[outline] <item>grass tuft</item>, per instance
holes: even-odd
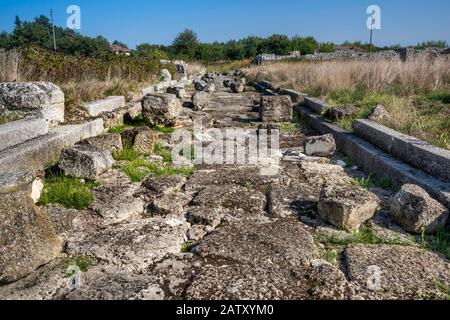
[[[391,180],[387,178],[381,178],[379,179],[374,177],[372,173],[366,178],[357,178],[353,179],[352,183],[354,186],[358,186],[363,188],[366,189],[374,188],[378,188],[386,190],[393,190],[394,186]]]
[[[94,197],[91,190],[99,184],[89,181],[83,183],[80,179],[60,175],[52,174],[45,179],[44,189],[40,199],[37,205],[44,206],[50,204],[59,204],[68,209],[74,209],[81,210],[89,207],[93,201]]]

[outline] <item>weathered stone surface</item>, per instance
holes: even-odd
[[[244,92],[245,86],[243,83],[234,81],[230,83],[230,88],[233,93],[240,93]]]
[[[150,208],[152,213],[158,215],[171,215],[175,216],[180,217],[184,214],[187,206],[193,197],[189,194],[179,193],[171,193],[156,197],[151,203]]]
[[[48,132],[48,122],[44,119],[32,118],[30,119],[26,119],[15,121],[0,125],[0,150],[6,149],[37,137],[44,135]]]
[[[181,87],[169,87],[168,89],[167,87],[166,93],[173,94],[177,96],[177,98],[181,99],[185,99],[187,97],[187,93],[185,89]]]
[[[64,122],[64,94],[58,86],[48,82],[15,82],[13,83],[0,83],[0,113],[9,114],[27,117],[35,117],[45,119],[51,123],[56,124]]]
[[[216,90],[216,88],[214,84],[213,83],[209,83],[204,87],[203,91],[207,92],[208,93],[214,93]]]
[[[369,120],[356,120],[354,127],[355,134],[386,152],[443,181],[450,182],[450,151],[436,147],[419,139],[409,136]]]
[[[125,107],[126,102],[124,96],[111,96],[104,99],[99,100],[91,102],[83,103],[81,106],[87,111],[90,116],[95,117],[103,113],[107,112],[111,112],[118,109]]]
[[[131,183],[123,173],[114,171],[102,176],[102,186],[93,189],[94,201],[91,206],[92,210],[100,215],[104,220],[104,224],[114,224],[122,222],[134,216],[142,215],[144,211],[144,201],[134,195],[140,185]]]
[[[365,222],[374,216],[379,206],[379,200],[375,195],[359,187],[345,183],[341,184],[331,183],[327,183],[322,189],[318,205],[318,211],[319,217],[328,222],[339,229],[347,231],[352,231],[356,230]]]
[[[260,115],[261,121],[266,122],[288,122],[292,121],[293,113],[292,102],[290,96],[262,96],[260,104]]]
[[[152,218],[148,219],[138,220],[115,226],[111,226],[96,233],[88,234],[81,238],[68,243],[67,248],[67,252],[72,255],[85,254],[97,260],[105,261],[122,269],[123,270],[137,272],[145,270],[155,261],[159,260],[168,253],[179,253],[182,245],[186,242],[186,234],[189,226],[182,221],[172,219],[168,220],[161,218]]]
[[[147,127],[139,127],[137,128],[127,129],[121,134],[122,138],[123,144],[127,146],[132,146],[134,151],[144,154],[153,154],[156,141],[158,137],[156,132]]]
[[[381,123],[383,123],[382,122],[390,119],[390,115],[382,105],[377,105],[371,114],[370,113],[369,120],[376,122]]]
[[[199,91],[203,91],[207,84],[205,81],[201,80],[196,80],[198,81],[194,81],[194,86],[195,90]]]
[[[324,102],[316,98],[310,97],[304,97],[304,103],[308,109],[309,108],[312,111],[319,115],[323,114],[330,109],[331,109],[331,106],[330,106]]]
[[[104,151],[114,152],[123,151],[122,139],[120,134],[115,134],[107,133],[85,139],[77,143],[79,145],[90,145],[95,147]]]
[[[333,265],[323,260],[313,260],[311,263],[311,269],[308,275],[309,283],[311,283],[312,287],[309,291],[313,299],[320,300],[342,300],[351,298],[354,291],[353,291],[351,286],[348,282],[344,273]]]
[[[371,299],[415,299],[444,298],[445,294],[436,287],[438,282],[448,287],[450,284],[450,263],[445,259],[433,253],[431,253],[419,248],[399,246],[381,245],[355,245],[345,249],[345,258],[347,265],[347,274],[350,282],[354,282],[366,291]],[[378,283],[371,282],[373,274],[377,269],[382,273]],[[369,282],[373,285],[368,286]],[[379,287],[375,286],[379,283]]]
[[[392,218],[407,231],[419,234],[421,234],[424,227],[426,233],[431,234],[436,233],[440,228],[444,227],[447,221],[449,212],[444,206],[437,201],[431,198],[427,192],[418,186],[408,184],[403,186],[400,192],[393,196],[390,206]]]
[[[170,72],[166,69],[162,69],[160,73],[161,75],[161,80],[164,82],[168,82],[172,80],[172,76]]]
[[[195,111],[200,111],[208,107],[210,102],[210,96],[207,92],[203,91],[199,91],[201,92],[196,92],[192,97],[192,101],[194,108]]]
[[[61,152],[64,148],[71,146],[83,139],[103,133],[104,130],[102,118],[92,121],[75,125],[68,125],[52,129],[50,133],[28,141],[8,149],[0,151],[0,172],[26,172],[45,169],[44,168],[54,164],[59,160]]]
[[[198,194],[192,201],[192,206],[206,207],[210,207],[214,208],[221,207],[229,210],[233,216],[240,216],[245,218],[245,216],[258,215],[263,211],[266,205],[266,196],[259,191],[251,190],[241,186],[229,184],[231,185],[209,186],[207,187]]]
[[[336,143],[332,134],[327,134],[327,135],[311,137],[307,137],[304,142],[304,146],[306,155],[312,156],[327,157],[332,156],[336,151]]]
[[[214,228],[218,227],[221,223],[225,212],[219,208],[214,208],[208,207],[201,206],[197,207],[192,207],[187,211],[186,216],[187,221],[192,224],[197,225],[202,225],[209,226]]]
[[[52,225],[49,220],[35,204],[29,195],[24,192],[16,192],[12,193],[0,193],[0,243],[2,244],[0,248],[0,283],[9,283],[20,279],[39,267],[47,263],[58,255],[61,250],[61,243],[55,232]]]
[[[102,150],[90,145],[81,145],[70,148],[64,149],[61,154],[59,165],[66,175],[92,180],[98,179],[99,175],[107,171],[112,168],[114,161],[110,152]]]
[[[33,172],[18,172],[0,173],[0,194],[6,193],[23,192],[30,196],[35,203],[40,199],[41,193],[43,189],[43,181],[44,173],[40,171]]]
[[[142,101],[143,116],[146,121],[150,126],[155,127],[160,125],[165,126],[171,125],[182,112],[182,106],[180,102],[175,95],[171,94],[154,94],[145,96]]]
[[[291,267],[295,268],[301,266],[307,261],[315,255],[315,247],[313,238],[306,226],[301,223],[296,219],[289,218],[272,221],[267,221],[266,223],[248,222],[243,224],[234,222],[224,224],[218,228],[212,233],[202,240],[195,248],[195,253],[205,258],[219,257],[247,264],[255,264],[267,267],[274,266],[287,268]]]
[[[176,191],[180,191],[183,186],[186,182],[186,177],[182,176],[166,176],[154,175],[147,178],[142,184],[142,185],[150,195],[165,195],[176,192]]]

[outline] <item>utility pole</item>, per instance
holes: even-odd
[[[57,50],[56,41],[55,29],[53,17],[53,11],[52,8],[50,12],[52,28],[53,36],[53,40],[54,48],[55,52]]]
[[[375,25],[375,19],[376,18],[372,17],[372,21],[370,31],[370,44],[369,51],[372,52],[373,38],[373,28],[374,30],[373,26]]]

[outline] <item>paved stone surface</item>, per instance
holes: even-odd
[[[195,165],[193,174],[187,177],[181,176],[150,175],[142,178],[141,183],[133,183],[117,168],[99,177],[99,186],[93,190],[95,199],[90,208],[83,210],[68,210],[55,205],[41,209],[48,216],[64,246],[64,254],[13,283],[0,286],[1,299],[188,299],[300,299],[315,300],[372,299],[437,299],[446,297],[436,284],[449,285],[449,261],[441,255],[418,247],[415,239],[392,220],[388,201],[395,192],[375,189],[362,191],[354,186],[354,178],[368,178],[360,170],[343,166],[340,151],[329,157],[311,157],[304,155],[304,140],[320,134],[311,129],[284,130],[282,125],[260,123],[258,102],[262,96],[254,92],[233,92],[226,84],[235,80],[229,76],[210,74],[203,78],[216,89],[210,96],[210,103],[201,111],[194,111],[190,98],[185,98],[179,119],[187,129],[192,129],[194,120],[201,120],[206,128],[217,128],[222,132],[229,128],[244,129],[244,137],[261,129],[281,129],[280,147],[284,150],[270,159],[281,159],[272,175],[262,175],[271,163],[268,159],[257,164],[224,165],[216,164]],[[318,205],[329,198],[346,208],[363,207],[375,201],[380,210],[375,216],[364,214],[352,225],[373,231],[361,238],[332,226],[319,218],[324,206]],[[81,257],[89,257],[92,265],[80,274],[81,286],[77,289],[69,289],[64,274],[68,265]],[[374,283],[373,272],[381,271],[381,290],[372,290],[366,286]],[[167,135],[161,134],[152,141],[171,147]],[[207,134],[194,137],[206,147],[212,143]],[[144,157],[156,165],[169,166],[153,156]],[[381,244],[358,244],[358,242],[397,243],[404,240],[404,246]],[[331,186],[334,191],[323,196],[324,186]],[[186,87],[187,97],[193,96],[194,88]],[[239,146],[234,152],[247,152],[245,146]],[[336,218],[336,214],[330,214],[329,222]]]

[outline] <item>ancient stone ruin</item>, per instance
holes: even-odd
[[[60,89],[49,83],[0,83],[0,114],[14,114],[21,119],[0,125],[0,299],[306,299],[420,299],[446,297],[438,284],[450,286],[450,261],[440,251],[421,242],[425,234],[434,235],[447,226],[450,204],[450,156],[448,152],[404,136],[368,120],[358,122],[354,133],[348,132],[325,119],[328,104],[295,91],[272,86],[269,82],[248,83],[241,72],[199,75],[189,79],[173,80],[164,72],[160,83],[142,90],[131,103],[122,97],[112,97],[80,105],[87,118],[77,123],[64,123],[64,97]],[[71,195],[56,202],[49,186],[56,182],[61,190],[66,178],[88,193],[78,203],[69,202]],[[251,140],[267,136],[279,138],[270,142],[270,153],[264,158],[251,153]],[[178,137],[188,136],[192,139],[180,149],[171,133],[177,128],[185,129]],[[215,145],[213,161],[198,161],[198,150],[212,150]],[[183,149],[195,152],[180,162],[174,162],[174,156]],[[180,63],[177,68],[181,74],[186,66]],[[388,177],[390,185],[379,182]],[[233,140],[225,133],[232,130]]]

